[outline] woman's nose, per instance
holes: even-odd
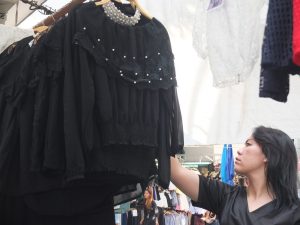
[[[240,155],[242,154],[242,148],[240,148],[239,150],[238,148],[237,154]]]

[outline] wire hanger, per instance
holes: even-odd
[[[140,4],[138,0],[128,0],[132,6],[134,8],[138,9],[142,15],[151,20],[153,18]],[[95,2],[96,6],[101,6],[111,1],[112,0],[103,0]],[[117,1],[120,2],[122,1]]]
[[[21,0],[23,3],[28,4],[30,5],[29,9],[32,10],[37,10],[41,13],[45,15],[50,15],[54,13],[55,11],[55,10],[48,6],[45,6],[41,4],[38,4],[38,2],[34,0]]]

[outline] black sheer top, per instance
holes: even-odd
[[[110,192],[117,194],[121,187],[146,182],[150,176],[158,174],[160,183],[164,187],[168,187],[170,176],[170,165],[169,156],[183,151],[183,133],[180,109],[176,89],[176,79],[173,56],[167,31],[161,23],[154,18],[150,20],[143,17],[135,26],[126,26],[118,24],[109,18],[102,8],[91,2],[77,7],[66,17],[56,23],[49,32],[45,34],[35,43],[17,43],[25,49],[26,60],[16,66],[18,59],[15,60],[15,70],[8,81],[0,87],[1,121],[10,121],[0,125],[1,132],[6,133],[0,141],[0,173],[9,173],[9,162],[18,161],[14,165],[17,175],[13,179],[19,189],[18,193],[33,193],[70,187],[102,185],[108,187],[112,186]],[[115,3],[121,10],[130,14],[130,6]],[[156,168],[155,159],[158,159],[158,172]],[[0,185],[7,183],[1,178]]]
[[[293,55],[292,50],[293,17],[293,5],[291,0],[273,0],[269,1],[269,5],[262,50],[262,55],[260,80],[259,97],[268,97],[280,102],[286,102],[289,91],[289,74],[300,74],[300,67],[295,65],[292,60]]]

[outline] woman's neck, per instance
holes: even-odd
[[[269,187],[268,186],[265,175],[263,176],[253,175],[247,177],[248,179],[247,194],[247,200],[248,208],[249,212],[252,212],[265,205],[274,200],[274,195],[271,188]]]
[[[265,176],[261,176],[257,174],[253,174],[255,175],[250,175],[246,178],[248,179],[247,184],[247,194],[248,198],[255,199],[261,199],[261,198],[273,200],[274,199],[272,189],[269,187],[268,186],[267,181]]]

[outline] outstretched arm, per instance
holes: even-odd
[[[199,188],[199,177],[195,172],[182,167],[177,158],[171,157],[170,156],[171,164],[171,181],[183,192],[193,200],[196,201],[200,198],[198,198]]]

